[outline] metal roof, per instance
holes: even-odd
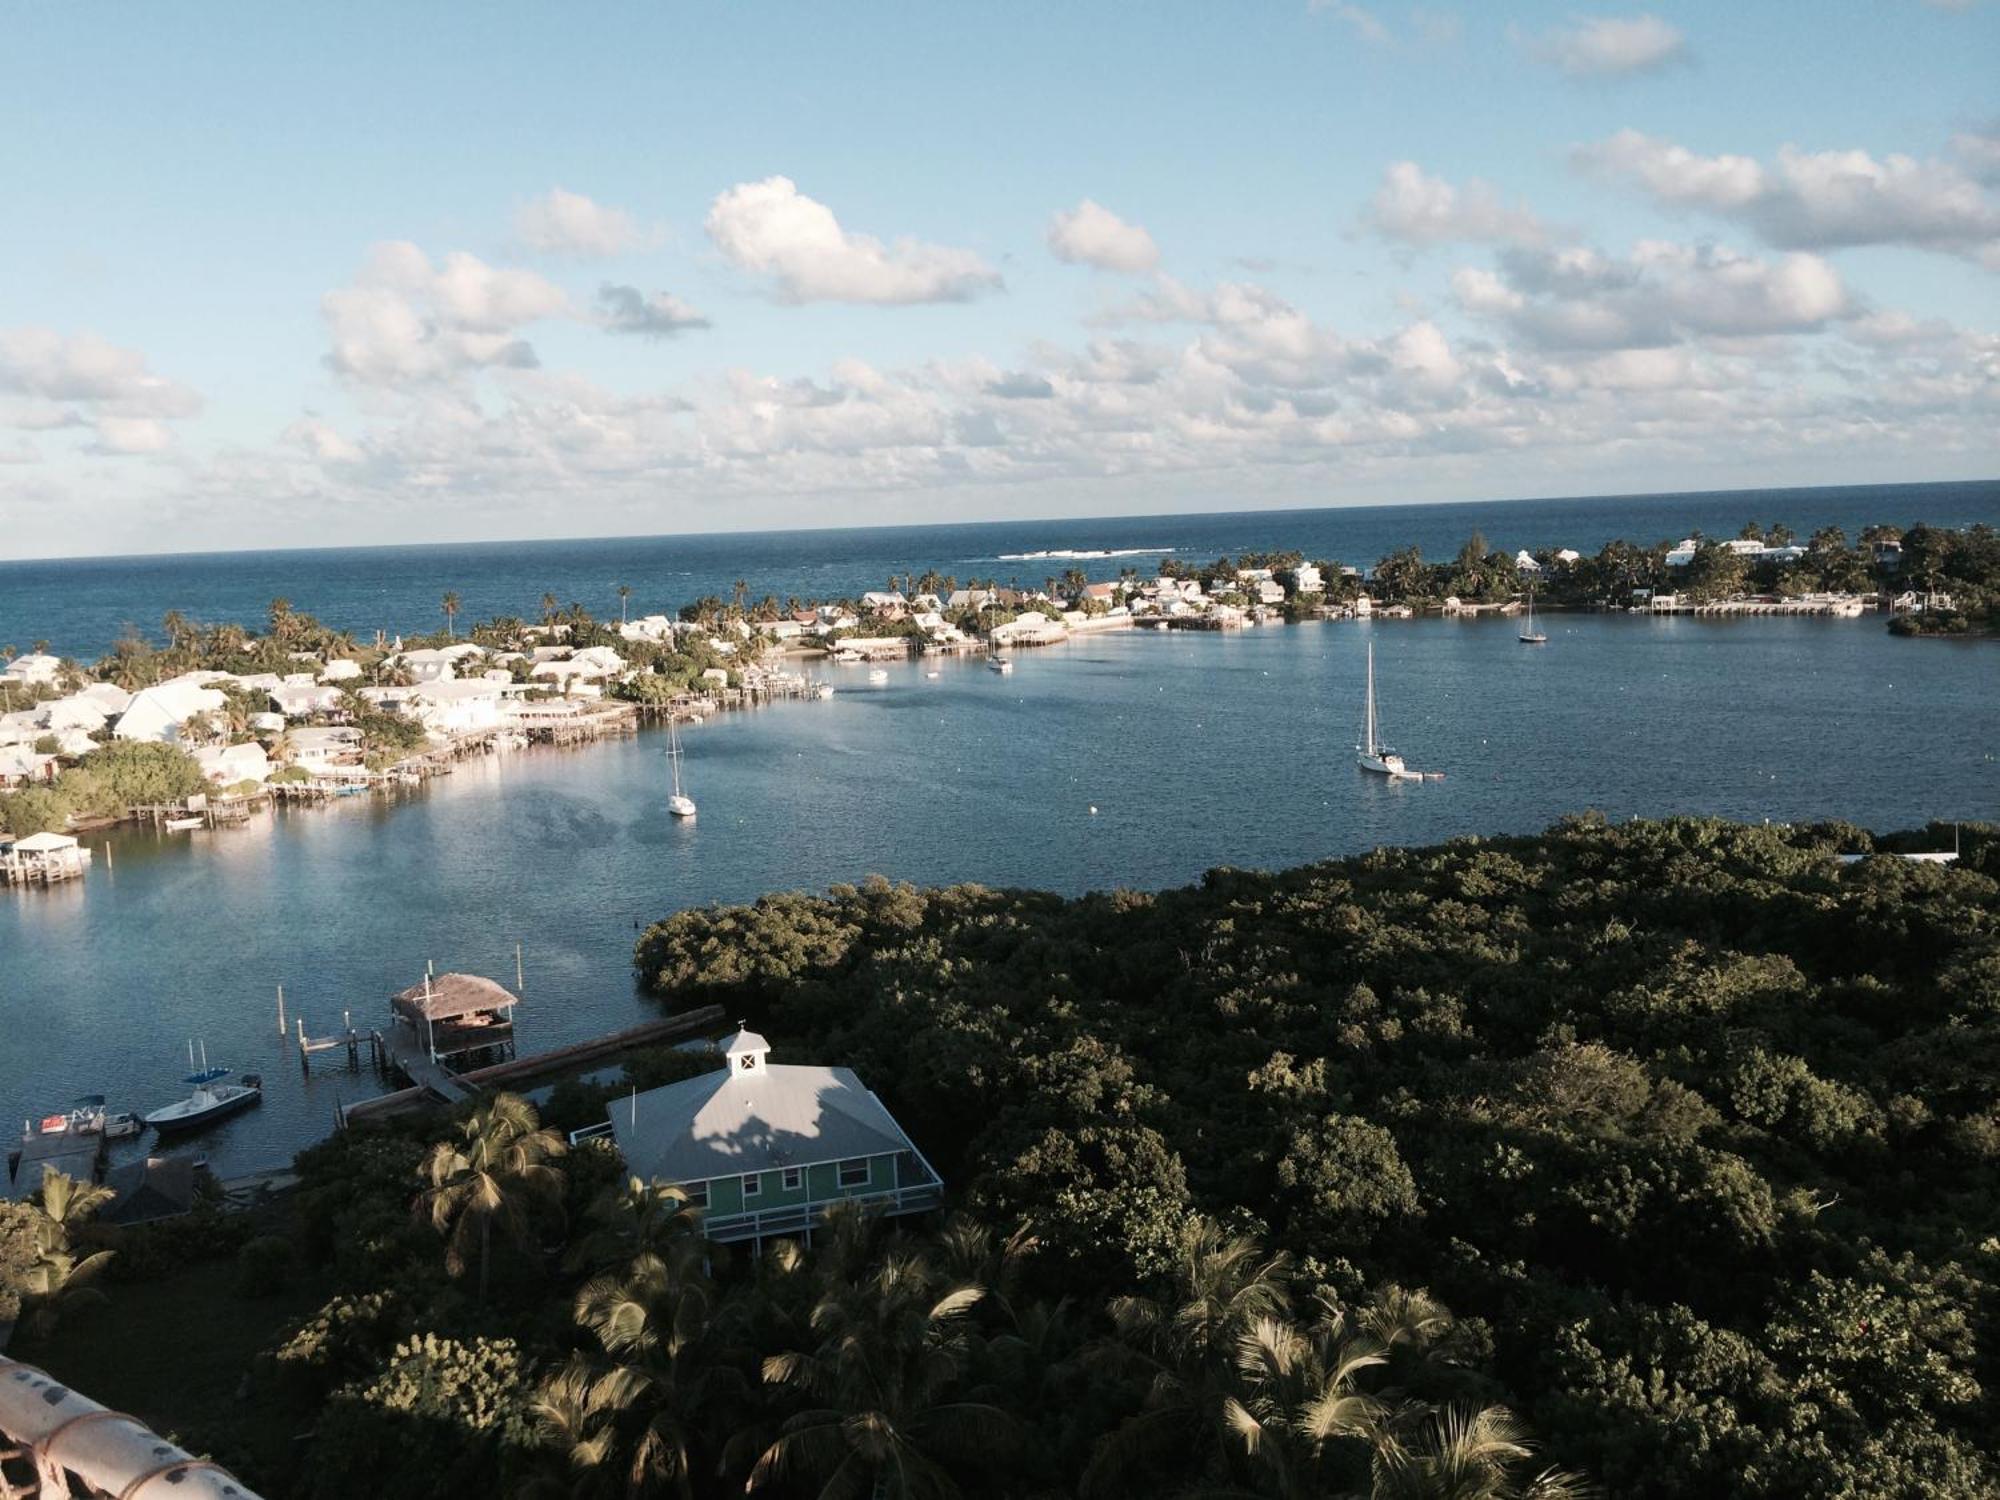
[[[772,1169],[892,1153],[912,1148],[902,1128],[849,1068],[766,1064],[752,1074],[721,1070],[612,1103],[609,1110],[614,1138],[630,1169],[641,1176],[680,1183]]]

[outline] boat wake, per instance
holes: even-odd
[[[1132,556],[1145,556],[1171,554],[1177,549],[1170,547],[1143,547],[1120,549],[1057,549],[1008,554],[1000,554],[998,560],[1005,561],[1059,560],[1088,560]]]

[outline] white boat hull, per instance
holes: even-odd
[[[262,1088],[243,1085],[221,1085],[213,1088],[198,1089],[194,1095],[146,1115],[143,1122],[162,1134],[198,1128],[231,1115],[260,1101]]]
[[[675,818],[692,819],[698,815],[696,805],[692,799],[683,795],[670,796],[668,803],[668,810]]]

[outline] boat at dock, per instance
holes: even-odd
[[[1363,739],[1357,746],[1357,762],[1361,769],[1382,775],[1392,780],[1442,780],[1442,773],[1420,771],[1409,768],[1402,756],[1381,739],[1376,699],[1373,657],[1373,645],[1371,640],[1367,653],[1366,694]]]
[[[19,1149],[9,1154],[10,1181],[7,1196],[19,1202],[40,1189],[46,1170],[53,1170],[82,1182],[96,1181],[104,1160],[107,1116],[101,1096],[87,1096],[68,1109],[25,1121]]]
[[[1012,673],[1014,665],[1013,660],[1008,656],[996,653],[988,655],[987,662],[988,669],[1002,675],[1008,675]]]
[[[202,816],[169,817],[163,821],[163,828],[170,832],[181,832],[197,830],[204,826],[205,820]]]
[[[683,790],[681,778],[681,750],[678,739],[677,725],[670,720],[670,745],[668,753],[672,768],[672,790],[667,803],[670,814],[679,819],[694,819],[697,815],[696,803]]]
[[[231,1069],[208,1066],[203,1043],[200,1058],[201,1066],[183,1079],[192,1086],[191,1095],[145,1115],[143,1122],[163,1135],[200,1128],[232,1115],[261,1101],[261,1077],[246,1073],[238,1085],[221,1082],[230,1075]],[[194,1062],[194,1045],[190,1043],[190,1061]]]

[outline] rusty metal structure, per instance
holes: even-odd
[[[148,1429],[134,1417],[109,1410],[69,1388],[36,1367],[0,1356],[0,1500],[72,1500],[78,1496],[115,1500],[260,1500],[256,1493],[219,1466],[189,1454]]]

